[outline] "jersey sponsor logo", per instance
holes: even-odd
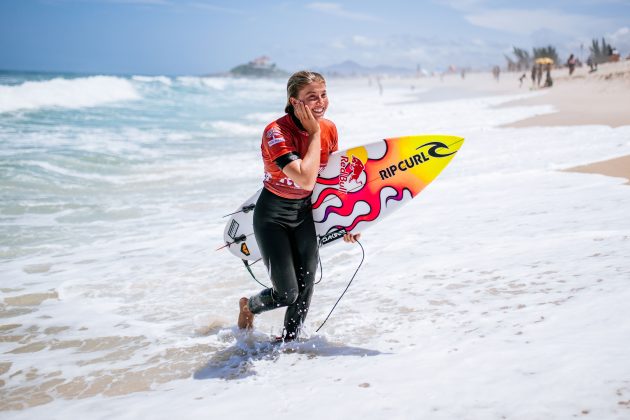
[[[268,140],[268,146],[270,147],[274,145],[285,141],[284,137],[283,137],[282,133],[278,127],[271,127],[266,133],[266,137]]]
[[[266,133],[266,137],[269,139],[276,137],[282,137],[282,134],[280,129],[278,128],[280,127],[273,126],[275,127],[271,127]]]
[[[268,142],[268,146],[270,147],[275,145],[276,144],[283,142],[285,142],[285,139],[283,138],[275,138],[269,141]]]
[[[363,185],[363,182],[359,180],[359,178],[364,169],[364,165],[362,161],[355,156],[352,156],[352,161],[346,156],[341,156],[341,167],[339,180],[339,189],[342,193],[346,194],[349,188],[351,189],[357,186]]]
[[[435,141],[436,142],[429,142],[415,149],[418,150],[428,146],[430,146],[427,151],[421,151],[405,159],[400,161],[395,165],[391,165],[382,170],[378,171],[382,181],[383,180],[395,176],[398,171],[403,172],[414,167],[414,166],[423,164],[432,158],[442,158],[450,156],[457,152],[443,153],[437,149],[444,149],[449,150],[449,147],[443,143]]]
[[[328,243],[336,240],[341,238],[347,233],[346,229],[342,227],[343,228],[334,228],[337,230],[331,231],[330,232],[326,234],[321,236],[320,239],[320,246],[324,245]]]
[[[276,184],[279,185],[283,185],[297,189],[301,189],[301,187],[288,177],[284,177],[277,180]]]

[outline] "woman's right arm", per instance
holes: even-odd
[[[294,160],[283,167],[282,170],[289,178],[305,190],[312,191],[316,182],[318,173],[320,168],[321,140],[320,129],[318,121],[314,118],[309,108],[300,102],[295,102],[294,107],[296,116],[300,121],[305,129],[309,134],[309,146],[303,158]]]

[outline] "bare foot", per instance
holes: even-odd
[[[240,308],[238,320],[237,324],[239,329],[253,329],[254,314],[249,310],[248,303],[248,298],[242,297],[239,301],[239,306]]]

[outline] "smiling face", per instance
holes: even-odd
[[[296,98],[289,98],[294,106],[297,101],[302,101],[311,111],[314,117],[318,120],[324,116],[329,104],[325,82],[313,81],[300,89]]]

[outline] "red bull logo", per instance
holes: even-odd
[[[356,182],[359,186],[364,184],[359,180],[359,178],[364,169],[364,165],[362,161],[355,156],[352,156],[352,161],[346,156],[341,156],[341,167],[339,179],[339,189],[343,194],[347,193],[347,187],[352,181]]]

